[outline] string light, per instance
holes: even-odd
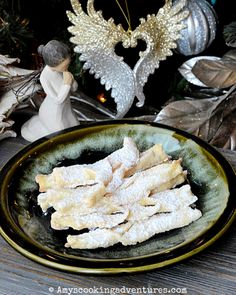
[[[104,93],[101,93],[97,95],[97,100],[101,102],[101,103],[105,103],[107,100],[107,98],[106,98]]]

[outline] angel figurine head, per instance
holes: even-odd
[[[70,62],[71,56],[69,47],[65,44],[56,40],[51,40],[45,45],[39,45],[38,51],[42,56],[45,62],[45,66],[40,76],[40,82],[46,94],[46,96],[40,107],[38,114],[34,116],[22,126],[21,133],[24,138],[29,141],[34,141],[37,139],[47,135],[79,124],[76,116],[72,108],[70,100],[70,93],[76,91],[78,85],[73,76],[68,70]]]
[[[69,47],[65,44],[59,41],[55,40],[51,40],[45,45],[40,45],[38,48],[38,54],[42,56],[45,63],[47,65],[52,68],[57,69],[62,72],[66,71],[67,70],[70,63],[71,57],[71,52]]]

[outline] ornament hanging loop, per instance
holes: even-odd
[[[120,3],[119,4],[119,0],[115,0],[118,6],[126,21],[128,26],[128,31],[127,29],[128,34],[132,35],[131,34],[132,30],[131,25],[131,19],[128,5],[127,0],[125,0],[126,13],[124,11]],[[127,13],[127,15],[125,14]]]

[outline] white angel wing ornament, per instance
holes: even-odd
[[[115,26],[113,19],[105,20],[102,16],[101,11],[94,11],[93,0],[88,0],[87,5],[87,14],[83,11],[80,3],[76,0],[70,0],[75,14],[71,12],[67,12],[69,19],[74,25],[67,29],[75,36],[71,38],[71,42],[76,44],[75,51],[81,54],[80,59],[81,61],[85,61],[84,68],[89,69],[91,74],[95,74],[95,78],[101,79],[101,84],[105,86],[106,90],[112,88],[111,95],[114,98],[117,105],[117,117],[123,117],[131,107],[135,94],[135,83],[132,70],[115,52],[115,46],[118,42],[122,42],[125,47],[125,41],[130,39],[127,33],[121,25]]]
[[[153,73],[159,65],[159,61],[172,54],[171,49],[176,47],[175,41],[180,37],[179,33],[183,27],[182,20],[187,17],[187,12],[183,10],[186,0],[179,0],[178,4],[172,6],[172,1],[166,0],[166,4],[159,11],[157,15],[148,16],[146,21],[142,19],[140,25],[133,31],[125,31],[121,25],[115,25],[113,19],[105,20],[102,15],[102,11],[95,11],[94,6],[94,0],[87,0],[87,13],[83,11],[81,4],[78,0],[71,0],[74,13],[68,11],[67,14],[69,19],[73,25],[67,29],[75,36],[70,39],[72,43],[76,44],[75,52],[80,53],[80,60],[85,62],[83,67],[100,80],[107,90],[111,89],[111,95],[114,99],[117,105],[117,113],[116,118],[123,118],[132,105],[135,96],[138,98],[140,107],[144,103],[145,97],[143,93],[143,88],[148,78],[149,74]],[[133,70],[124,62],[122,57],[118,56],[115,52],[115,47],[120,41],[125,48],[137,46],[137,39],[142,39],[147,43],[147,47],[145,51],[140,53],[140,58]]]
[[[133,69],[136,83],[136,96],[139,101],[138,106],[143,106],[145,99],[143,92],[143,88],[148,79],[149,75],[154,73],[159,66],[159,62],[166,59],[167,57],[172,55],[172,49],[177,47],[176,41],[181,37],[181,31],[185,26],[183,21],[188,15],[188,11],[184,10],[186,4],[186,0],[180,0],[174,5],[172,5],[172,1],[167,0],[165,5],[160,9],[156,15],[148,15],[146,20],[142,18],[140,20],[140,24],[134,31],[131,38],[138,39],[142,39],[146,42],[147,46],[146,50],[144,52],[140,52],[140,58]]]

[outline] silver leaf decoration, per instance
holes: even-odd
[[[181,65],[178,70],[185,79],[189,82],[195,85],[203,87],[207,87],[207,85],[206,85],[202,82],[193,74],[192,70],[197,61],[204,59],[209,60],[220,60],[220,58],[219,57],[209,56],[198,56],[200,57],[195,57],[188,60]]]

